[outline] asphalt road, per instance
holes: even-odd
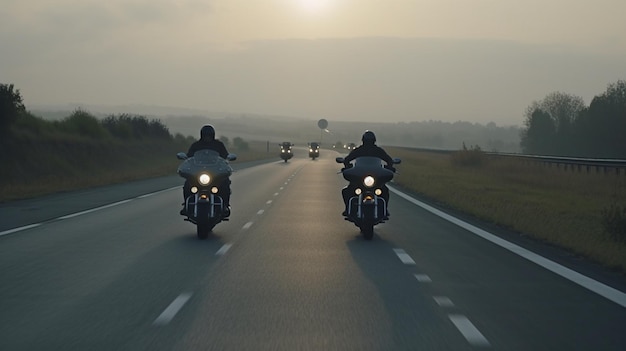
[[[345,184],[332,153],[327,151],[315,162],[300,152],[288,164],[278,160],[240,169],[233,175],[232,220],[219,224],[207,241],[196,240],[195,227],[179,216],[182,179],[174,176],[0,205],[0,350],[464,350],[485,349],[510,350],[626,350],[626,309],[623,304],[624,278],[612,276],[586,263],[555,257],[551,249],[522,242],[504,248],[393,193],[391,199],[391,220],[376,227],[373,241],[363,241],[354,225],[343,220],[340,190]],[[521,245],[562,264],[596,276],[588,288],[532,261]],[[610,297],[603,296],[604,282],[617,288]]]

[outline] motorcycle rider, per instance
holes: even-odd
[[[376,142],[376,136],[372,131],[366,130],[362,136],[362,144],[350,152],[344,159],[344,169],[352,167],[350,163],[353,160],[358,157],[367,156],[376,157],[381,159],[386,163],[385,168],[389,169],[395,172],[395,168],[393,166],[393,159],[389,156],[385,150],[375,144]],[[345,209],[342,215],[347,217],[348,209],[348,204],[350,197],[354,194],[355,188],[353,184],[350,184],[342,189],[342,194],[344,201]],[[385,184],[381,195],[387,204],[389,203],[389,191]],[[387,216],[389,216],[389,212],[387,210]]]
[[[216,151],[220,157],[226,159],[229,154],[223,142],[215,138],[215,129],[212,125],[208,124],[202,127],[200,133],[200,139],[191,145],[187,153],[187,157],[193,157],[195,152],[206,149]],[[231,191],[230,187],[231,181],[227,178],[220,188],[224,192],[220,194],[223,198],[225,210],[224,217],[229,217],[230,213],[230,199]],[[184,202],[191,194],[191,188],[188,182],[186,180],[183,188]],[[180,214],[185,215],[185,208],[182,209]]]

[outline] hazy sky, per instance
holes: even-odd
[[[524,110],[531,102],[557,90],[581,96],[588,105],[592,97],[603,92],[608,84],[626,78],[626,0],[221,0],[3,0],[0,9],[0,83],[13,83],[21,92],[27,107],[46,104],[155,105],[217,111],[268,114],[335,120],[388,121],[428,120],[494,122],[500,125],[522,124]]]

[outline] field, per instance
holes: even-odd
[[[171,175],[176,175],[176,170],[181,161],[176,158],[176,153],[181,151],[186,152],[189,146],[188,142],[175,141],[170,142],[156,141],[128,141],[122,142],[85,140],[81,138],[69,141],[65,135],[63,140],[48,139],[36,142],[27,138],[12,146],[10,152],[0,152],[0,186],[0,202],[29,198],[46,194],[125,182],[145,178],[150,178]],[[267,153],[265,143],[248,142],[248,149],[229,148],[230,152],[238,154],[237,163],[272,157],[276,157],[275,153]]]
[[[574,253],[591,259],[613,269],[626,272],[626,237],[623,231],[624,221],[622,209],[626,206],[626,178],[624,174],[568,171],[521,160],[490,157],[481,152],[465,151],[452,154],[421,152],[399,148],[387,148],[388,153],[403,160],[395,181],[402,186],[445,206],[474,216],[479,219],[570,250]],[[622,231],[614,234],[607,230],[607,221],[616,225]]]

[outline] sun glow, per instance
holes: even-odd
[[[330,6],[331,0],[296,0],[297,3],[300,9],[304,12],[312,14],[316,14],[321,13],[327,10]]]

